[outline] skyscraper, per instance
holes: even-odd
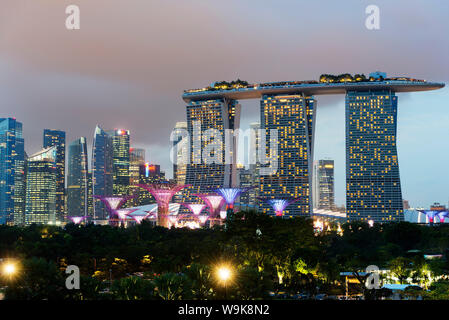
[[[314,162],[314,186],[315,190],[314,197],[316,197],[314,200],[315,205],[313,206],[319,209],[334,210],[335,208],[334,183],[334,160],[320,160]]]
[[[27,224],[38,223],[36,224],[56,223],[56,198],[58,173],[57,160],[57,146],[53,146],[42,150],[34,154],[28,158],[27,165],[26,203],[25,206],[25,223]]]
[[[311,189],[314,131],[316,101],[311,97],[299,95],[263,95],[261,102],[261,127],[266,130],[266,146],[268,151],[269,141],[273,139],[270,130],[277,130],[278,145],[277,170],[272,175],[260,175],[260,196],[264,198],[300,198],[297,202],[290,205],[283,213],[287,216],[307,215],[311,213]],[[268,203],[261,203],[262,212],[271,212]]]
[[[22,124],[13,118],[0,118],[0,224],[22,224],[24,221],[25,197],[25,181],[26,183],[24,140],[22,134]]]
[[[177,122],[173,131],[176,137],[172,142],[172,146],[173,172],[173,177],[177,184],[185,184],[187,163],[188,159],[188,150],[187,139],[183,139],[182,131],[183,132],[187,131],[187,122]]]
[[[189,162],[186,169],[186,184],[191,185],[183,190],[183,202],[193,202],[198,201],[193,194],[209,192],[215,188],[234,186],[237,182],[236,159],[236,142],[234,138],[227,142],[232,145],[225,153],[225,129],[235,130],[239,128],[240,118],[240,105],[236,100],[220,99],[214,100],[193,100],[188,103],[187,108],[187,129],[190,135],[189,158]],[[211,136],[216,133],[216,137]],[[213,149],[210,145],[214,145]]]
[[[145,164],[145,150],[140,148],[130,148],[130,161],[129,172],[130,176],[129,191],[130,194],[137,195],[142,191],[138,185],[140,182],[140,166]],[[129,200],[130,205],[135,206],[139,206],[139,197]]]
[[[394,92],[387,90],[367,90],[365,91],[348,91],[346,95],[346,200],[347,214],[350,220],[372,220],[376,222],[403,221],[404,217],[396,142],[397,134],[397,98]]]
[[[58,130],[44,129],[43,136],[43,148],[47,148],[55,146],[57,147],[56,152],[57,179],[56,184],[57,184],[56,197],[56,218],[62,222],[64,216],[66,212],[65,197],[65,175],[66,139],[66,132]]]
[[[87,144],[85,137],[82,137],[72,142],[71,142],[68,148],[68,164],[67,187],[67,207],[68,217],[81,216],[88,216],[88,167]]]
[[[129,191],[130,179],[130,140],[129,131],[120,129],[118,130],[109,131],[108,133],[111,137],[112,141],[113,157],[113,195],[128,195]]]
[[[92,153],[92,179],[93,193],[94,195],[109,196],[113,194],[113,175],[112,170],[113,156],[112,139],[104,130],[97,125],[95,131]],[[100,200],[94,198],[94,218],[102,220],[106,218],[108,214],[104,205]]]

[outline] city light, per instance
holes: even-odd
[[[14,277],[17,273],[18,269],[17,265],[15,262],[9,261],[10,262],[5,262],[2,267],[2,274],[7,277],[10,278]]]
[[[300,199],[294,199],[290,200],[284,199],[266,199],[265,201],[270,205],[271,205],[274,211],[276,216],[283,216],[284,213],[283,212],[287,206],[299,200]]]
[[[225,265],[222,265],[217,268],[216,273],[217,277],[219,281],[226,285],[231,279],[233,274],[232,271],[232,270],[229,266]]]

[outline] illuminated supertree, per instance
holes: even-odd
[[[198,216],[203,211],[206,206],[205,204],[189,203],[183,203],[183,205],[189,209],[195,216]]]
[[[278,217],[282,216],[285,214],[283,212],[287,206],[299,200],[298,198],[294,199],[260,199],[262,200],[269,204],[273,209],[275,211],[275,215]]]
[[[197,196],[203,200],[207,206],[209,210],[209,217],[211,218],[215,218],[219,217],[221,209],[225,203],[225,199],[220,195],[214,194],[195,194],[195,196]]]
[[[125,208],[124,209],[120,209],[116,210],[116,213],[118,217],[121,221],[125,221],[128,216],[129,215],[134,212],[138,210],[139,209],[135,209]]]
[[[240,194],[246,192],[255,187],[249,187],[247,188],[220,188],[215,190],[217,193],[223,197],[226,203],[226,207],[227,215],[231,215],[235,212],[233,210],[235,201]]]
[[[449,212],[447,211],[440,211],[438,214],[438,215],[440,222],[440,223],[444,223],[445,219],[445,217],[449,215]]]
[[[169,220],[167,219],[169,214],[169,204],[174,194],[178,192],[189,185],[181,185],[166,183],[161,183],[160,184],[138,185],[152,194],[156,201],[158,205],[157,224],[159,226],[169,227]]]
[[[109,214],[109,219],[110,223],[114,224],[114,219],[118,216],[116,211],[122,207],[125,203],[127,201],[135,197],[134,195],[130,196],[110,196],[94,195],[93,197],[98,199],[102,201],[104,204]]]
[[[132,215],[131,217],[135,220],[137,224],[142,224],[140,223],[150,215],[148,214],[146,215]]]
[[[83,221],[85,217],[84,216],[81,216],[77,217],[69,217],[70,220],[75,224],[79,224]]]
[[[425,214],[428,219],[430,224],[434,223],[434,219],[436,215],[437,217],[439,213],[439,211],[433,210],[417,210],[420,212],[424,214]]]

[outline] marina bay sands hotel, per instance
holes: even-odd
[[[273,174],[260,176],[259,194],[263,199],[276,198],[299,199],[285,210],[285,217],[312,214],[312,194],[311,190],[315,124],[317,106],[316,95],[329,94],[345,94],[346,164],[346,212],[349,220],[373,220],[377,222],[403,221],[403,208],[397,149],[397,115],[398,101],[395,93],[434,90],[444,87],[444,83],[437,83],[403,77],[387,78],[386,73],[376,72],[368,76],[344,74],[339,76],[322,75],[318,81],[298,81],[249,84],[245,81],[219,82],[202,89],[185,90],[182,97],[187,104],[187,125],[190,136],[194,136],[194,123],[201,123],[201,130],[214,129],[219,130],[224,138],[226,129],[234,130],[239,128],[240,109],[239,99],[260,99],[260,119],[261,129],[266,131],[266,147],[268,151],[270,136],[270,128],[278,131],[277,169]],[[192,147],[195,143],[190,142],[190,162],[186,169],[186,183],[191,185],[184,194],[184,202],[195,201],[193,195],[197,193],[210,192],[219,187],[235,187],[236,165],[221,163],[208,164],[192,161],[196,156]],[[269,208],[261,202],[261,210],[269,213]],[[200,138],[199,142],[203,148],[207,142]],[[231,152],[235,157],[236,147]]]

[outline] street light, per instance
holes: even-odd
[[[228,282],[232,280],[233,274],[232,270],[229,266],[225,265],[222,265],[218,267],[216,271],[216,275],[219,281],[224,286],[225,290],[225,300],[227,300],[227,286]]]
[[[11,278],[16,274],[18,270],[17,265],[13,262],[4,262],[2,266],[2,271],[3,275],[9,278]]]

